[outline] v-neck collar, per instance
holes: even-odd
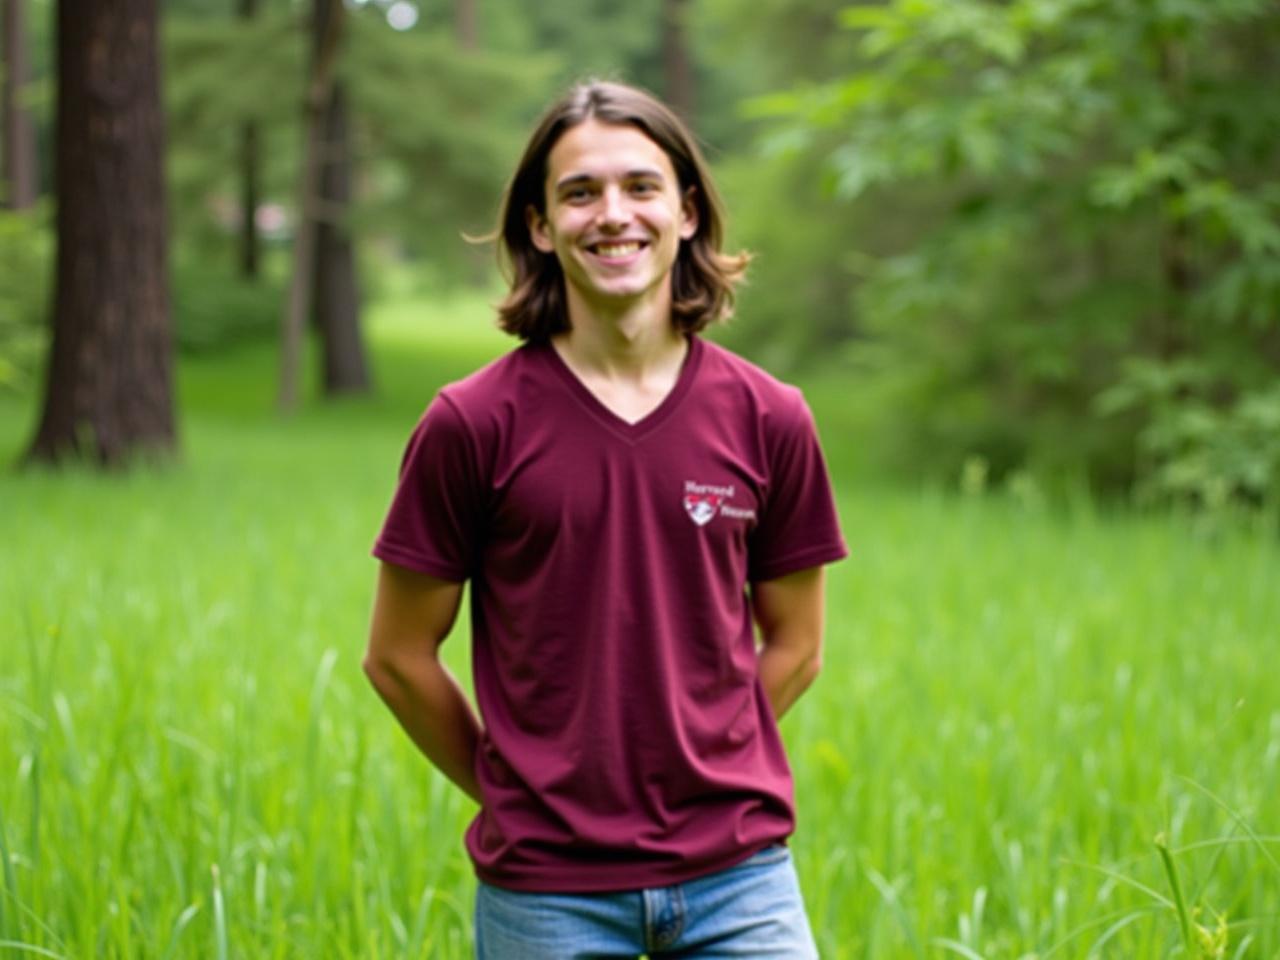
[[[636,443],[657,429],[677,409],[693,383],[702,358],[703,346],[701,339],[695,335],[688,335],[688,348],[676,381],[658,405],[642,418],[632,423],[617,414],[601,401],[573,371],[549,342],[541,344],[539,348],[546,357],[549,364],[580,406],[609,431],[629,442]]]

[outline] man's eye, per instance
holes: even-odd
[[[658,190],[655,183],[644,181],[639,181],[632,184],[631,189],[633,193],[642,194],[649,194]]]
[[[589,199],[592,195],[591,191],[585,187],[572,188],[565,192],[564,199],[568,202],[581,202]]]

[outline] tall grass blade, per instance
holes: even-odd
[[[1269,864],[1280,873],[1280,863],[1271,852],[1261,836],[1257,834],[1241,813],[1237,811],[1210,790],[1192,779],[1180,775],[1181,780],[1200,792],[1230,816],[1246,834]]]
[[[407,953],[411,956],[420,956],[427,939],[427,933],[432,903],[436,892],[433,886],[427,886],[422,893],[414,916],[407,946]]]
[[[920,958],[924,956],[923,950],[910,919],[899,902],[896,888],[886,878],[873,868],[864,864],[863,869],[897,920],[912,949],[915,956]]]
[[[253,891],[254,918],[260,921],[266,914],[266,892],[267,870],[265,863],[259,860],[255,866]]]
[[[1174,903],[1154,889],[1120,872],[1105,867],[1076,861],[1066,860],[1062,862],[1069,865],[1083,868],[1101,874],[1144,893],[1161,905],[1172,908]]]
[[[54,952],[45,948],[17,941],[4,940],[0,942],[0,948],[28,953],[33,955],[50,958],[54,960],[69,960],[65,955]]]
[[[161,960],[170,960],[173,956],[181,935],[198,913],[200,908],[197,904],[191,904],[181,912],[175,922]]]
[[[314,780],[315,772],[315,762],[319,748],[321,717],[324,700],[338,656],[337,649],[327,648],[324,652],[317,668],[309,700],[307,739],[306,743],[307,775]]]
[[[1168,848],[1167,839],[1163,833],[1155,837],[1155,846],[1160,855],[1173,896],[1174,905],[1178,916],[1183,944],[1189,958],[1196,955],[1192,936],[1190,919],[1183,896],[1176,866]]]
[[[1221,837],[1187,843],[1173,849],[1172,852],[1175,856],[1199,850],[1218,848],[1226,848],[1237,845],[1254,845],[1255,839],[1245,836],[1239,836],[1229,835]],[[1257,839],[1265,843],[1280,844],[1280,835],[1259,835]]]
[[[945,938],[934,938],[929,942],[933,945],[952,952],[967,958],[967,960],[987,960],[982,954],[978,953],[969,947],[957,941]]]
[[[0,806],[0,858],[3,858],[3,875],[4,885],[3,896],[0,896],[0,934],[9,934],[6,907],[7,901],[11,900],[16,904],[18,900],[16,880],[13,869],[12,859],[7,843],[5,827],[4,809]],[[15,922],[14,936],[21,936],[22,932],[19,924]]]
[[[1072,929],[1060,940],[1049,947],[1043,954],[1039,955],[1038,960],[1046,960],[1064,948],[1089,931],[1115,923],[1119,920],[1123,925],[1127,925],[1134,917],[1153,913],[1162,908],[1154,905],[1133,911],[1123,910],[1114,911],[1103,916],[1092,919]]]
[[[38,749],[33,755],[30,767],[31,798],[29,823],[30,855],[33,863],[39,864],[41,857],[41,839],[40,828],[41,824],[42,774],[41,754]]]
[[[1247,956],[1246,952],[1253,942],[1253,934],[1248,934],[1241,941],[1233,955],[1233,960],[1243,960]]]
[[[1127,914],[1107,929],[1103,934],[1091,947],[1087,956],[1091,959],[1102,955],[1102,948],[1116,935],[1135,921],[1147,915],[1151,911],[1141,910]]]
[[[218,960],[227,960],[228,954],[228,941],[225,908],[220,879],[220,869],[215,863],[212,867],[213,893],[213,916],[215,940],[215,955]]]
[[[81,786],[81,758],[75,728],[74,718],[67,698],[60,690],[53,694],[54,711],[63,736],[65,748],[63,752],[64,768],[69,781],[76,787]]]

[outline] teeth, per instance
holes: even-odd
[[[610,244],[598,244],[596,250],[600,255],[608,257],[620,257],[629,255],[636,252],[641,248],[639,242],[626,242],[628,243]]]

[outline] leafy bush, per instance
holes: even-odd
[[[803,290],[814,277],[844,271],[853,256],[864,269],[844,322],[847,339],[871,335],[878,369],[899,388],[901,402],[885,414],[899,423],[913,468],[954,475],[969,455],[980,455],[996,474],[1028,470],[1050,480],[1081,472],[1097,486],[1207,502],[1276,496],[1274,388],[1280,369],[1280,189],[1274,163],[1274,131],[1280,120],[1280,101],[1265,94],[1266,48],[1280,36],[1280,13],[1264,0],[1203,0],[1131,5],[1081,0],[894,0],[847,8],[842,22],[858,39],[856,54],[836,78],[757,101],[756,108],[778,118],[799,150],[825,156],[834,196],[855,208],[900,210],[797,266],[791,285]]]
[[[264,279],[255,283],[220,271],[216,272],[184,263],[178,265],[173,274],[172,289],[173,315],[178,349],[185,353],[196,353],[222,349],[243,343],[268,339],[279,329],[285,294],[278,285]]]
[[[1214,404],[1202,398],[1212,394],[1215,378],[1210,365],[1194,361],[1166,364],[1140,360],[1129,363],[1121,382],[1100,396],[1098,406],[1105,415],[1140,409],[1149,425],[1141,437],[1140,452],[1149,462],[1140,491],[1145,497],[1184,499],[1217,508],[1234,499],[1280,503],[1280,386],[1273,385],[1241,393],[1232,402]]]
[[[807,155],[778,155],[763,163],[751,158],[725,164],[718,175],[727,205],[730,234],[728,249],[747,248],[754,256],[731,323],[722,336],[776,373],[789,376],[812,358],[823,356],[849,336],[851,300],[856,281],[856,262],[839,259],[839,251],[848,251],[848,237],[858,231],[859,212],[833,202],[814,185],[821,175],[821,160]]]
[[[52,234],[43,208],[32,212],[0,211],[0,391],[26,392],[33,387],[37,366],[48,341],[47,326],[44,321],[50,294],[49,280],[53,247]]]

